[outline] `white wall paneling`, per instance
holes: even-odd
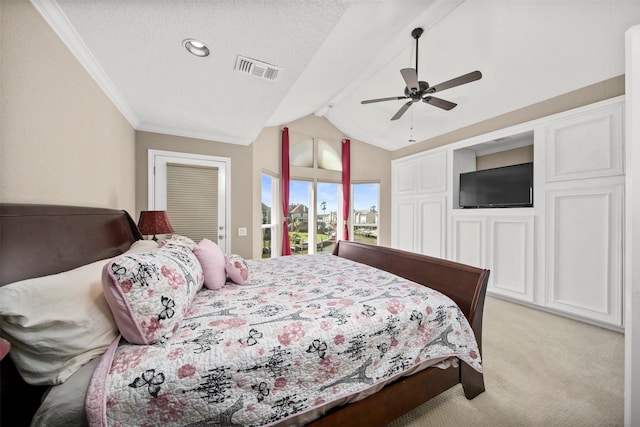
[[[397,248],[408,251],[417,252],[416,242],[416,238],[418,231],[416,226],[417,212],[417,201],[412,200],[394,203],[392,211],[393,212],[392,225],[392,245]]]
[[[427,255],[442,258],[446,258],[446,196],[435,196],[419,201],[420,217],[420,253]]]
[[[487,245],[486,244],[486,216],[460,216],[453,218],[452,235],[453,244],[452,251],[452,259],[458,262],[482,268],[486,268],[485,258]]]
[[[487,219],[489,251],[488,268],[493,272],[490,276],[489,287],[491,292],[529,302],[533,302],[534,252],[534,216],[492,216]]]
[[[448,178],[447,171],[447,154],[444,150],[425,157],[416,159],[417,166],[419,177],[419,183],[418,190],[420,194],[426,194],[441,193],[446,191]]]
[[[417,191],[417,186],[418,180],[416,180],[418,168],[417,162],[413,159],[406,160],[404,159],[397,162],[392,169],[392,196],[399,197],[415,195]]]
[[[618,326],[622,325],[622,236],[623,184],[549,190],[547,194],[547,298],[546,305],[565,312]]]
[[[547,125],[546,168],[547,182],[619,175],[623,174],[623,140],[622,136],[623,128],[623,105],[618,103],[590,111],[572,114],[553,121]]]
[[[394,196],[401,198],[410,196],[441,193],[446,192],[448,179],[447,168],[447,152],[441,151],[427,155],[415,156],[403,159],[397,160],[393,162],[392,185]]]

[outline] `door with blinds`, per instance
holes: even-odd
[[[205,238],[217,243],[224,253],[228,253],[228,240],[226,234],[227,205],[229,160],[228,158],[149,150],[150,185],[149,198],[149,209],[158,210],[166,210],[175,234],[183,235],[193,239],[196,243]]]

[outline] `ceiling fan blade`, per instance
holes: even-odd
[[[406,86],[410,90],[415,91],[419,91],[419,85],[417,77],[417,73],[416,69],[410,68],[404,68],[400,70],[400,71],[405,82]]]
[[[385,101],[396,100],[407,99],[407,97],[405,96],[398,96],[396,97],[391,97],[375,99],[365,100],[361,101],[361,104],[365,104],[379,102]]]
[[[453,109],[457,104],[452,102],[435,97],[431,96],[426,96],[428,97],[423,98],[423,103],[424,102],[437,107],[448,111],[449,110]]]
[[[396,120],[400,118],[408,109],[413,103],[415,101],[409,101],[402,106],[391,119],[392,120]]]
[[[427,91],[427,93],[433,93],[441,91],[457,86],[472,82],[481,79],[482,75],[480,71],[473,71],[473,72],[466,74],[444,82],[431,87]]]

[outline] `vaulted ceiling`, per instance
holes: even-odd
[[[391,151],[466,126],[624,73],[624,31],[640,22],[640,0],[199,0],[31,0],[135,129],[248,145],[253,142],[265,126],[281,126],[312,113],[326,118],[347,136]],[[418,79],[434,85],[475,70],[482,72],[482,79],[443,91],[437,95],[458,105],[449,112],[422,102],[414,103],[400,119],[390,120],[407,100],[360,104],[365,99],[404,96],[405,83],[399,69],[415,67],[416,43],[410,32],[419,26],[425,30],[419,41]],[[208,57],[195,57],[186,51],[182,42],[190,37],[204,42],[211,51]],[[252,74],[236,69],[239,56],[253,62]],[[256,77],[261,64],[272,70],[271,78]]]

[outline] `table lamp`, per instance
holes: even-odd
[[[161,211],[141,211],[138,223],[138,227],[142,235],[153,235],[152,240],[157,241],[156,234],[164,234],[173,233],[174,231],[168,219],[167,212],[163,210]]]

